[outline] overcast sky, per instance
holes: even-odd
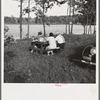
[[[20,9],[21,8],[17,6],[21,3],[19,2],[18,2],[15,0],[3,0],[3,12],[4,16],[10,16],[19,17]],[[67,4],[65,4],[61,6],[60,7],[55,5],[54,7],[53,5],[53,8],[49,10],[48,10],[47,14],[48,16],[53,15],[51,16],[57,15],[58,16],[62,15],[66,15]],[[30,15],[32,18],[36,16],[34,14],[33,11]],[[23,8],[27,7],[27,3],[23,3]],[[31,7],[32,5],[34,0],[31,2]],[[27,14],[23,16],[23,17],[27,17]]]

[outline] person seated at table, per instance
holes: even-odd
[[[57,38],[56,36],[55,40],[57,43],[57,47],[61,47],[59,48],[64,49],[65,43],[65,39],[61,33],[57,32]]]
[[[34,45],[36,46],[34,47],[41,48],[41,42],[44,43],[42,42],[46,42],[46,40],[44,36],[43,37],[42,32],[38,32],[38,36],[36,37],[32,37],[32,40],[31,45],[35,46]]]
[[[37,41],[39,41],[34,37],[36,36],[32,36],[31,39],[32,39],[31,44],[32,45]]]
[[[38,36],[35,38],[39,41],[37,42],[46,42],[46,40],[44,36],[43,37],[42,32],[38,32]]]
[[[48,38],[47,39],[48,43],[49,41],[49,46],[46,47],[46,49],[56,49],[57,46],[56,43],[53,33],[50,33]],[[49,54],[50,52],[53,56],[53,51],[51,50],[49,51],[48,52],[48,56]]]

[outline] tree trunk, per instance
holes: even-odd
[[[27,36],[29,39],[29,29],[30,17],[30,0],[28,2],[28,27]]]
[[[46,36],[45,25],[44,14],[44,2],[43,5],[43,16],[42,20],[43,24],[44,36]]]
[[[69,25],[68,30],[70,35],[70,22],[69,20]],[[70,21],[70,16],[69,19]]]
[[[67,20],[68,16],[67,18],[68,14],[68,9],[67,7],[67,11],[66,20],[66,34],[68,34],[67,30],[68,32],[67,28],[67,23],[68,25]]]
[[[44,21],[43,24],[44,36],[46,36],[45,25]]]
[[[92,16],[90,19],[89,31],[90,29],[90,35],[92,32],[91,33],[91,28]]]
[[[67,34],[67,22],[66,25],[66,29],[65,33]]]
[[[74,13],[74,9],[75,9],[73,5],[73,10],[72,21],[71,30],[71,34],[73,34],[73,21]]]
[[[91,34],[91,25],[89,25],[88,32],[88,34]]]
[[[96,30],[95,25],[96,18],[94,18],[94,30],[93,34],[96,34]]]
[[[85,24],[84,26],[84,35],[85,33]]]
[[[85,27],[86,29],[85,30],[85,34],[87,34],[87,24]]]
[[[22,39],[22,0],[20,0],[20,39]]]
[[[71,16],[71,5],[70,3],[69,14],[69,34],[71,34],[70,30],[70,26],[71,18],[70,20]]]
[[[89,35],[90,30],[90,26],[89,24],[88,33]]]
[[[93,34],[96,34],[95,25],[94,23],[94,30]]]
[[[91,30],[91,23],[90,26],[90,35],[92,33]]]
[[[87,20],[86,29],[86,33],[87,35],[88,25],[88,13],[87,16]]]

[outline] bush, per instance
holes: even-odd
[[[10,36],[5,34],[9,31],[9,27],[8,26],[4,26],[4,46],[7,46],[9,44],[17,43],[13,36],[12,35]]]

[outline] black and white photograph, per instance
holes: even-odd
[[[97,28],[97,12],[96,8],[97,0],[3,0],[3,15],[4,21],[3,30],[4,39],[3,37],[4,45],[4,59],[3,78],[3,82],[6,83],[33,83],[31,84],[38,83],[51,83],[58,84],[77,83],[81,84],[85,83],[96,84],[97,61],[96,57],[97,51],[97,33],[98,35]],[[91,100],[93,99],[88,99]]]

